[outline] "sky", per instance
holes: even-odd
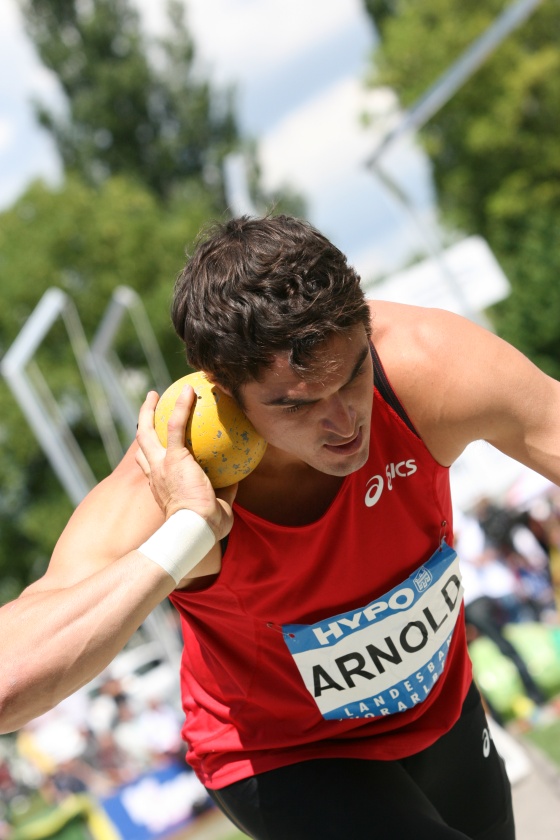
[[[244,137],[256,139],[265,188],[292,187],[306,198],[308,218],[338,245],[365,279],[400,267],[411,252],[423,249],[422,239],[407,213],[367,169],[364,163],[388,128],[400,117],[395,96],[388,90],[366,90],[364,80],[375,43],[375,32],[360,0],[286,0],[185,0],[189,23],[194,34],[202,68],[218,86],[235,86],[237,118]],[[0,208],[9,206],[35,176],[56,184],[62,175],[56,152],[47,134],[37,127],[29,101],[37,96],[55,107],[63,107],[55,78],[40,65],[33,48],[24,35],[16,0],[2,0],[0,7]],[[383,165],[423,215],[431,215],[433,198],[428,163],[411,141],[405,141],[387,153]],[[163,0],[135,0],[149,32],[161,31],[165,17]],[[374,117],[371,127],[364,129],[361,118],[365,111]]]

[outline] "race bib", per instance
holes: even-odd
[[[376,717],[405,711],[424,700],[443,671],[449,646],[460,609],[463,591],[457,553],[444,542],[430,559],[400,585],[363,607],[310,625],[283,625],[284,638],[307,688],[325,719],[343,719],[361,717]]]

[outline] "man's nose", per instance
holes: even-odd
[[[325,413],[323,419],[323,425],[326,430],[334,432],[342,437],[346,437],[350,438],[355,431],[356,410],[339,394],[334,394],[327,402]]]

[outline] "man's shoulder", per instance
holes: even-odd
[[[415,306],[385,301],[369,301],[372,320],[372,340],[385,366],[393,368],[397,371],[402,367],[416,367],[420,365],[430,367],[445,364],[453,354],[452,350],[470,339],[474,325],[466,319],[445,310]]]
[[[476,392],[487,390],[484,381],[493,344],[487,345],[487,332],[468,320],[448,311],[372,300],[372,339],[380,358],[388,379],[420,435],[434,456],[440,463],[448,465],[456,458],[469,440],[475,439],[471,428],[473,417],[481,407]],[[484,360],[480,355],[485,350]]]

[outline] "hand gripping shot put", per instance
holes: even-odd
[[[210,382],[202,372],[197,372],[181,378],[172,384],[159,399],[155,412],[155,429],[163,446],[167,446],[167,426],[169,418],[178,397],[185,385],[190,385],[194,390],[196,397],[186,428],[186,445],[209,478],[214,488],[222,488],[236,483],[251,473],[258,465],[266,451],[266,442],[259,436],[250,422],[234,400]]]

